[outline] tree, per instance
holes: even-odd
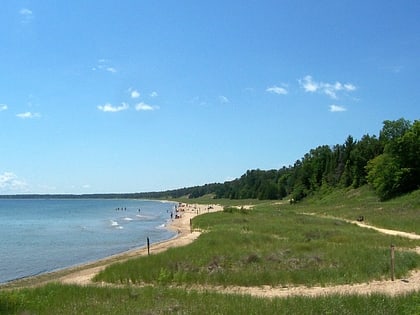
[[[385,153],[380,155],[369,161],[366,168],[368,175],[368,181],[373,187],[381,200],[386,200],[391,198],[397,195],[400,191],[400,184],[405,172],[400,166],[398,162],[395,158],[390,155]]]
[[[361,140],[356,143],[355,148],[351,151],[350,158],[353,163],[351,171],[352,185],[355,188],[359,187],[367,183],[367,178],[366,166],[369,160],[374,158],[382,153],[382,147],[379,141],[375,136],[370,137],[368,134],[363,136]]]
[[[407,192],[419,188],[420,182],[420,121],[415,121],[407,131],[400,137],[395,140],[394,143],[390,144],[388,150],[399,162],[401,168],[404,169],[404,177],[402,178],[401,187],[402,192]]]
[[[384,147],[390,144],[397,139],[401,137],[409,130],[411,126],[411,122],[402,118],[399,119],[394,121],[386,120],[383,123],[383,127],[381,131],[380,132],[379,139],[382,144]]]
[[[420,164],[419,160],[420,152],[420,122],[415,120],[414,124],[404,119],[400,119],[396,121],[384,121],[384,126],[380,134],[380,140],[384,146],[384,153],[369,161],[366,169],[368,181],[373,187],[382,200],[387,199],[399,194],[408,192],[420,187]]]

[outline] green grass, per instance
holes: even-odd
[[[271,285],[323,285],[353,283],[390,278],[390,244],[396,245],[396,277],[404,277],[410,270],[420,266],[420,256],[407,250],[420,245],[420,241],[415,241],[393,236],[383,235],[375,231],[358,227],[339,220],[335,220],[296,213],[294,207],[286,207],[290,210],[282,210],[282,205],[257,205],[254,210],[238,210],[207,214],[197,217],[193,221],[193,228],[207,230],[195,242],[185,247],[172,249],[160,254],[142,257],[111,266],[97,276],[95,280],[115,283],[190,284],[233,285],[248,286]]]
[[[105,288],[70,286],[65,285],[51,284],[40,288],[9,291],[0,291],[0,314],[36,314],[40,315],[49,314],[128,314],[252,314],[397,314],[420,314],[420,292],[394,297],[389,297],[377,294],[366,296],[351,295],[347,296],[337,295],[313,298],[307,297],[296,297],[267,299],[240,295],[230,295],[211,292],[200,292],[166,288],[161,286],[137,288],[130,287],[122,288]]]
[[[335,190],[331,193],[323,195],[319,194],[293,206],[297,211],[306,212],[312,212],[340,217],[348,219],[355,220],[362,214],[365,218],[366,223],[379,227],[409,232],[413,232],[420,235],[420,190],[393,199],[385,202],[380,202],[373,192],[367,185],[358,189],[349,189]]]

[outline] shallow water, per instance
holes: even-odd
[[[145,246],[147,237],[153,243],[174,237],[175,233],[167,230],[165,227],[175,203],[170,203],[154,201],[118,199],[44,199],[16,200],[0,199],[0,283],[76,265],[92,261],[135,248]]]

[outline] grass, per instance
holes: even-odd
[[[366,223],[379,227],[420,234],[420,189],[400,197],[384,202],[380,202],[373,192],[367,185],[358,189],[349,189],[335,190],[331,193],[323,195],[317,195],[293,206],[297,211],[308,212],[331,215],[348,219],[355,220],[359,215],[364,215]]]
[[[317,297],[259,298],[246,295],[224,294],[203,290],[199,291],[190,289],[198,285],[219,285],[223,286],[302,285],[306,286],[354,283],[390,278],[390,244],[396,245],[396,278],[402,278],[411,270],[420,267],[420,256],[408,250],[420,245],[420,241],[385,235],[334,219],[304,215],[303,212],[313,212],[337,217],[354,219],[363,214],[370,224],[407,231],[419,231],[420,191],[386,202],[379,202],[367,187],[361,189],[336,191],[328,195],[315,196],[303,202],[293,205],[265,201],[257,202],[253,210],[242,210],[234,207],[253,203],[249,200],[240,202],[234,201],[206,199],[193,200],[198,203],[222,203],[228,208],[223,212],[206,214],[193,219],[193,228],[206,231],[192,244],[179,248],[174,248],[162,253],[114,264],[97,276],[96,280],[120,284],[114,287],[80,286],[49,284],[34,288],[0,290],[0,314],[268,314],[420,314],[420,291],[393,297],[377,294],[364,296],[352,295],[337,295]]]
[[[420,256],[407,250],[420,245],[420,241],[415,241],[393,236],[389,236],[340,221],[296,213],[296,208],[289,207],[284,211],[282,206],[262,204],[250,211],[231,208],[227,211],[202,215],[193,220],[193,227],[208,231],[192,244],[181,248],[171,249],[161,254],[142,257],[111,266],[97,276],[94,280],[121,284],[140,283],[165,284],[197,284],[255,286],[264,285],[323,285],[354,283],[390,278],[390,244],[396,245],[396,278],[403,277],[411,270],[420,266]]]
[[[120,288],[108,288],[86,287],[52,284],[39,288],[14,291],[0,291],[0,314],[37,314],[41,315],[50,314],[182,314],[302,314],[420,314],[420,292],[412,293],[407,295],[392,297],[376,294],[365,296],[349,295],[351,296],[336,295],[313,298],[307,297],[296,297],[267,299],[241,295],[230,295],[211,292],[198,292],[167,288],[162,286],[137,288],[132,287]]]

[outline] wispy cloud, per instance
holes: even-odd
[[[159,107],[157,106],[150,105],[143,102],[139,102],[135,107],[136,111],[151,111],[159,109]]]
[[[155,91],[153,91],[148,95],[152,98],[154,98],[158,96],[158,93]]]
[[[113,106],[112,104],[108,103],[104,105],[101,105],[97,106],[98,109],[104,112],[118,112],[126,110],[129,108],[129,105],[125,103],[123,103],[119,106]]]
[[[285,87],[273,86],[268,88],[267,87],[266,92],[267,92],[280,95],[287,95],[288,93],[287,89]]]
[[[194,105],[202,106],[206,106],[207,104],[207,102],[198,96],[196,96],[192,98],[189,102]]]
[[[23,192],[27,191],[28,184],[27,184],[25,180],[19,179],[17,175],[16,175],[12,172],[5,172],[2,174],[0,174],[0,192],[5,193],[12,193]]]
[[[20,113],[16,115],[18,118],[25,119],[30,119],[39,118],[42,116],[38,113],[34,113],[27,111],[29,112]]]
[[[339,82],[331,83],[320,82],[313,80],[312,76],[308,75],[302,79],[298,79],[299,83],[303,89],[307,92],[313,93],[318,92],[326,95],[333,99],[337,99],[338,98],[337,94],[340,92],[351,92],[356,90],[356,86],[351,83],[344,83]]]
[[[332,104],[334,105],[330,105],[330,112],[343,112],[348,110],[344,107],[340,105],[336,105]]]
[[[91,69],[94,71],[100,70],[112,73],[117,73],[117,69],[112,65],[110,60],[104,59],[99,59],[96,66]]]
[[[220,103],[225,104],[231,103],[230,102],[230,100],[225,96],[221,95],[220,97],[219,95],[219,99]]]
[[[21,18],[21,23],[24,24],[28,24],[33,21],[34,16],[33,12],[30,9],[26,8],[21,8],[23,9],[19,10],[19,14]]]
[[[105,70],[112,73],[116,73],[117,72],[116,68],[109,66],[111,67],[106,67]]]
[[[0,104],[0,112],[3,111],[7,110],[8,108],[9,107],[5,104]]]

